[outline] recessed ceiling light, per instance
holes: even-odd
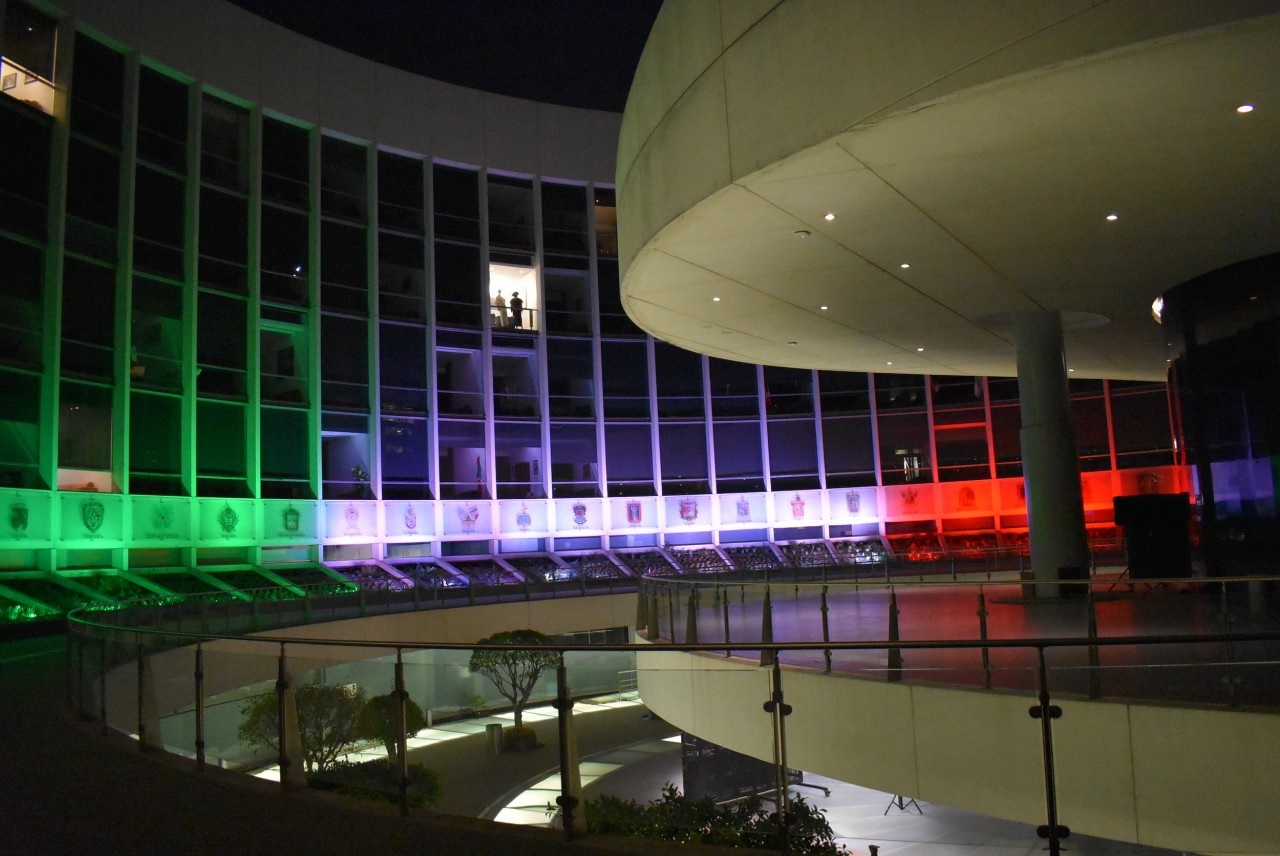
[[[1106,216],[1107,221],[1114,221],[1118,220],[1118,214],[1112,213]]]
[[[1252,112],[1255,108],[1254,109],[1254,105],[1246,103],[1241,105],[1236,108],[1236,112],[1243,114]]]
[[[828,306],[826,305],[821,305],[820,308],[823,312],[824,311],[828,310]]]
[[[888,361],[887,360],[886,365],[893,365],[893,363],[892,361]]]
[[[917,350],[918,353],[923,352],[924,352],[925,348],[921,347],[918,347]]]
[[[836,218],[836,214],[830,212],[825,215],[824,219],[828,221],[832,221]]]
[[[789,346],[796,346],[798,342],[794,341],[788,341],[786,344]]]
[[[906,269],[910,268],[910,264],[905,262],[900,265],[901,269]]]
[[[798,230],[794,232],[796,237],[803,238],[807,238],[811,233],[807,230]]]
[[[1073,368],[1069,368],[1066,370],[1070,373],[1075,371],[1075,369]]]
[[[715,296],[712,298],[713,302],[720,302],[721,300],[720,296]]]

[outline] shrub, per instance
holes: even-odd
[[[309,779],[310,786],[322,790],[332,791],[341,795],[362,799],[396,803],[399,799],[399,783],[396,769],[381,761],[370,761],[359,763],[340,761],[332,765],[328,770]],[[443,789],[438,772],[419,764],[411,764],[407,766],[408,782],[408,802],[412,808],[426,808],[438,804],[443,795]]]

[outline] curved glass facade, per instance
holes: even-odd
[[[652,339],[633,326],[620,308],[614,189],[589,179],[513,172],[502,163],[433,158],[271,111],[81,32],[62,31],[58,51],[75,73],[64,79],[39,49],[11,52],[68,95],[63,110],[7,90],[0,100],[0,602],[10,620],[64,609],[68,602],[317,577],[347,563],[397,574],[519,580],[524,559],[605,550],[705,549],[788,540],[914,555],[1023,548],[1027,525],[1019,462],[1017,383],[1007,378],[905,376],[784,369],[710,359]],[[1165,385],[1083,380],[1072,388],[1088,522],[1097,538],[1112,537],[1115,495],[1185,491]],[[56,25],[18,0],[9,0],[6,17],[33,16],[52,40]]]

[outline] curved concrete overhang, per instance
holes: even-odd
[[[1275,714],[1054,698],[1064,715],[1052,721],[1058,817],[1072,832],[1195,853],[1274,854],[1280,841],[1280,779],[1269,769],[1280,748],[1280,719]],[[1033,825],[1047,822],[1040,722],[1028,714],[1036,699],[1011,693],[879,682],[800,669],[782,670],[784,701],[793,708],[785,723],[788,767],[835,779]],[[771,717],[761,708],[771,697],[771,669],[716,656],[657,651],[638,655],[639,693],[653,714],[697,736],[762,760],[773,761]]]
[[[998,376],[1016,373],[1009,313],[1046,308],[1063,312],[1069,365],[1077,377],[1161,380],[1177,346],[1152,318],[1151,301],[1172,286],[1218,268],[1280,250],[1280,101],[1280,3],[1275,0],[1010,4],[993,0],[912,3],[797,0],[667,0],[646,46],[623,119],[617,169],[623,304],[633,320],[655,336],[712,356],[783,366],[864,371]]]

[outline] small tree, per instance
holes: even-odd
[[[559,660],[559,652],[544,650],[531,650],[517,646],[551,645],[551,639],[542,633],[529,629],[500,632],[480,640],[476,644],[511,646],[511,650],[474,650],[469,661],[469,669],[488,678],[513,706],[515,728],[522,728],[522,712],[538,680],[545,670],[557,667]]]
[[[361,689],[347,686],[323,684],[308,684],[297,687],[295,694],[300,742],[306,771],[310,773],[329,769],[339,757],[349,750],[359,739],[357,728],[359,715],[365,704],[365,695]],[[244,718],[238,730],[238,739],[252,746],[267,747],[279,752],[278,699],[276,693],[272,692],[249,699],[240,711]]]
[[[388,762],[394,767],[398,762],[399,735],[396,728],[396,711],[397,701],[394,692],[369,698],[360,713],[357,731],[361,739],[376,739],[382,741],[387,753]],[[404,706],[405,736],[411,737],[426,726],[426,719],[421,707],[407,697]]]

